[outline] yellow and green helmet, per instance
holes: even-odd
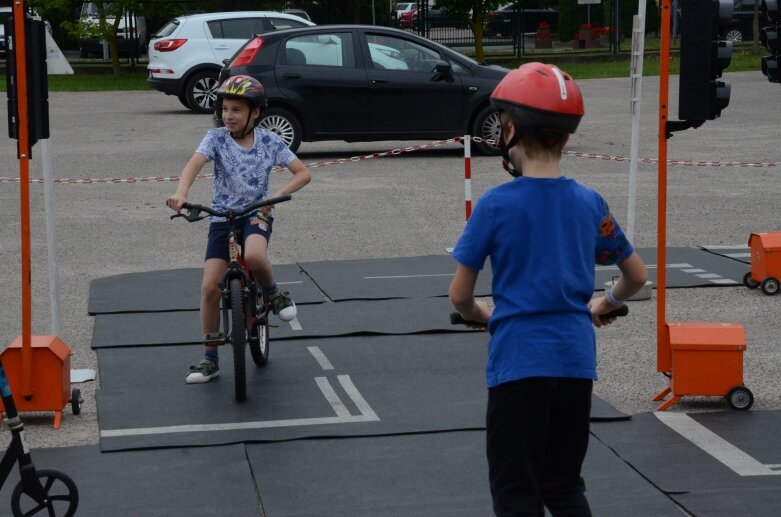
[[[223,98],[233,98],[246,99],[253,105],[265,110],[266,104],[266,98],[265,91],[261,83],[253,77],[246,75],[237,75],[228,78],[221,84],[217,91],[217,100],[220,105]]]

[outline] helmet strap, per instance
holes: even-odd
[[[523,172],[520,168],[516,169],[512,163],[509,156],[509,150],[517,144],[522,137],[521,133],[516,127],[516,130],[509,142],[505,142],[504,135],[504,128],[502,127],[499,140],[500,140],[500,147],[503,159],[502,163],[504,170],[508,172],[513,178],[523,176]]]

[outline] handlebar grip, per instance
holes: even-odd
[[[600,316],[602,318],[622,317],[628,315],[629,309],[628,305],[623,304],[618,308],[608,313]],[[450,321],[452,325],[464,325],[470,323],[470,321],[464,319],[460,313],[456,312],[450,312]]]
[[[628,305],[623,304],[618,308],[606,314],[600,315],[601,319],[602,318],[623,317],[628,315],[629,309]]]

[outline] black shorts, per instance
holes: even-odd
[[[222,259],[228,262],[229,258],[228,240],[229,230],[227,221],[219,222],[210,223],[205,260],[216,258]],[[244,238],[249,235],[256,234],[262,235],[269,243],[272,231],[273,221],[273,216],[264,216],[260,213],[237,220],[238,236],[239,241],[243,246]]]

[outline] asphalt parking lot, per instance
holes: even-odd
[[[463,147],[453,143],[389,157],[313,167],[313,182],[290,203],[279,207],[270,253],[273,263],[410,256],[440,254],[457,240],[464,221]],[[91,279],[129,272],[200,266],[207,226],[169,220],[164,200],[176,187],[170,180],[128,183],[57,184],[54,188],[63,338],[73,351],[71,368],[98,368],[90,346],[93,320],[87,313],[87,295]],[[178,175],[212,121],[184,110],[176,98],[150,92],[50,93],[51,154],[55,178],[165,178]],[[668,246],[745,245],[751,232],[780,230],[781,167],[672,166],[669,171]],[[668,290],[668,320],[738,322],[746,326],[745,382],[755,394],[755,409],[781,409],[781,354],[777,328],[780,297],[769,297],[741,286]],[[758,73],[725,74],[732,83],[732,100],[722,117],[698,129],[676,134],[670,141],[669,159],[774,163],[781,161],[777,112],[771,105],[781,91]],[[588,113],[567,150],[607,156],[599,159],[564,156],[564,173],[600,190],[621,222],[626,220],[629,163],[609,157],[630,156],[629,80],[609,79],[581,81]],[[601,378],[594,391],[619,409],[634,414],[655,409],[651,397],[665,386],[664,378],[656,372],[655,304],[653,300],[633,303],[631,317],[598,333]],[[21,331],[19,243],[19,183],[0,178],[0,263],[0,286],[5,304],[0,312],[0,347],[9,344]],[[101,380],[79,384],[84,400],[81,415],[73,417],[66,408],[61,430],[53,431],[51,414],[25,415],[31,447],[58,447],[99,442],[94,392]],[[31,185],[33,271],[33,334],[50,334],[43,186]],[[646,248],[656,246],[656,165],[639,166],[635,244]],[[298,154],[305,163],[316,164],[429,142],[388,142],[364,143],[322,142],[302,145]],[[640,157],[656,157],[658,78],[645,79]],[[472,158],[473,197],[507,179],[497,158]],[[0,177],[15,178],[20,174],[13,140],[0,139]],[[693,397],[674,406],[673,411],[707,411],[727,409],[722,399]],[[208,202],[211,185],[207,179],[197,181],[190,194],[193,201]],[[34,147],[30,176],[41,177],[41,144]],[[675,113],[676,78],[671,81],[671,114]],[[144,371],[137,371],[138,383],[144,383]]]

